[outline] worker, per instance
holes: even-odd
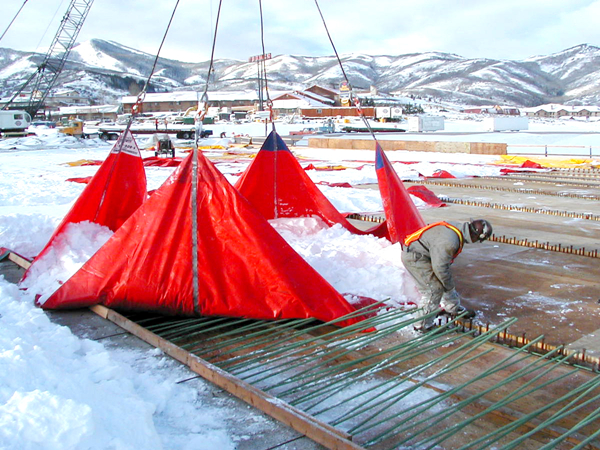
[[[404,244],[401,258],[405,267],[415,280],[421,296],[421,303],[423,319],[415,324],[415,331],[426,332],[434,328],[436,316],[431,314],[441,308],[440,314],[446,315],[454,318],[460,315],[465,318],[471,318],[475,316],[474,312],[466,309],[460,303],[460,297],[456,290],[454,280],[451,273],[451,265],[462,250],[464,243],[470,243],[483,242],[492,235],[492,225],[486,220],[480,219],[472,220],[461,224],[444,222],[439,222],[426,226],[406,237]]]

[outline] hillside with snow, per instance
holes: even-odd
[[[395,95],[424,97],[464,105],[500,104],[527,107],[550,103],[560,103],[570,105],[588,105],[600,102],[600,48],[588,45],[580,45],[549,56],[538,56],[519,61],[499,60],[481,58],[469,59],[453,54],[434,52],[375,56],[360,54],[341,55],[344,69],[355,89],[364,90],[374,86],[380,91]],[[137,94],[148,78],[155,56],[119,44],[98,39],[94,39],[75,45],[56,88],[73,89],[96,103],[114,103],[123,95]],[[269,85],[274,90],[301,89],[314,84],[336,89],[344,78],[335,56],[313,57],[285,55],[277,55],[266,62]],[[176,61],[162,54],[148,92],[162,92],[180,89],[200,89],[204,87],[209,62],[187,63]],[[0,96],[8,97],[26,81],[43,59],[43,55],[0,48]],[[237,90],[256,89],[257,68],[256,63],[224,59],[217,59],[210,85],[213,90]]]

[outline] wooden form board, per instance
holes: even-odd
[[[351,435],[339,430],[272,396],[241,380],[236,377],[160,337],[128,319],[120,314],[102,305],[97,305],[90,308],[93,312],[114,323],[155,347],[160,349],[173,358],[189,367],[193,371],[204,378],[290,427],[329,449],[336,450],[360,450],[364,448],[351,441]]]
[[[26,259],[15,253],[11,252],[10,252],[8,256],[8,259],[24,269],[28,269],[31,265],[32,263]]]
[[[410,141],[381,139],[378,142],[384,151],[390,151],[398,150],[431,152],[454,153],[480,154],[501,155],[507,154],[507,145],[503,143],[458,142],[432,141]],[[375,144],[373,139],[354,139],[332,138],[308,138],[308,146],[314,148],[350,149],[359,150],[375,150]]]

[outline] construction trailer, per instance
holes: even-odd
[[[484,119],[484,126],[485,131],[495,132],[506,131],[517,131],[528,130],[528,117],[502,116],[495,116]]]
[[[422,132],[437,131],[444,130],[444,117],[438,116],[433,116],[419,115],[421,116],[408,117],[408,132]]]
[[[0,112],[0,135],[5,136],[21,136],[26,134],[26,130],[31,123],[31,117],[25,110],[4,110]]]

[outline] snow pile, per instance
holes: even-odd
[[[0,151],[15,150],[36,150],[52,148],[65,148],[78,149],[92,147],[105,147],[111,145],[99,139],[83,139],[63,134],[57,133],[56,130],[48,129],[40,132],[40,136],[30,136],[18,138],[11,138],[0,140]]]
[[[43,248],[58,224],[60,220],[57,218],[45,215],[14,214],[6,215],[0,215],[0,246],[5,246],[13,250],[26,257],[31,257],[37,255]]]
[[[66,226],[63,232],[56,236],[48,250],[32,265],[26,279],[21,283],[21,287],[27,289],[28,294],[40,296],[37,300],[41,305],[67,280],[112,236],[113,232],[109,228],[87,221],[75,224],[71,223]]]
[[[19,450],[70,450],[141,449],[150,450],[168,448],[211,450],[215,448],[233,450],[235,446],[223,423],[226,416],[222,410],[209,404],[203,405],[203,414],[199,416],[195,403],[198,399],[198,390],[176,382],[186,377],[169,364],[173,362],[155,349],[149,351],[129,350],[121,355],[109,352],[102,344],[74,336],[68,328],[54,325],[42,310],[33,306],[30,301],[23,301],[20,290],[0,277],[0,425],[0,448]],[[177,422],[181,434],[177,435],[170,422]],[[164,377],[160,366],[168,376]]]
[[[393,304],[401,304],[415,298],[415,287],[414,283],[402,265],[400,244],[391,244],[387,239],[379,238],[369,235],[354,235],[337,223],[330,228],[318,218],[295,218],[293,219],[274,219],[269,222],[292,247],[339,292],[371,297],[377,300],[388,300]]]

